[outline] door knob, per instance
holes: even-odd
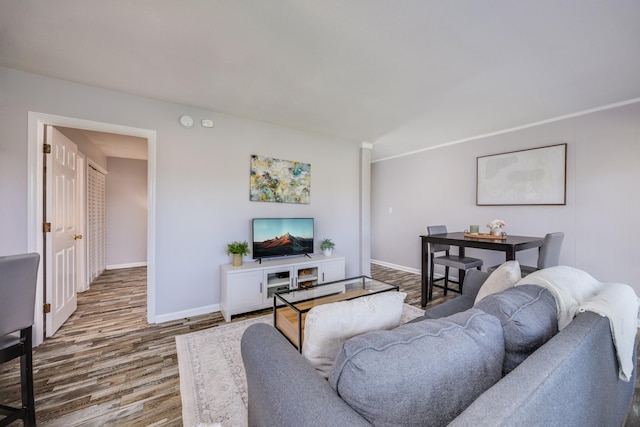
[[[82,239],[83,236],[81,235],[74,235],[74,240]]]

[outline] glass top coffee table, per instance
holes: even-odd
[[[304,336],[304,326],[307,312],[315,306],[334,302],[343,301],[383,292],[392,291],[398,291],[399,287],[365,276],[361,276],[352,278],[313,286],[307,288],[274,293],[274,325],[301,353]]]

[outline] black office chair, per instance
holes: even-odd
[[[564,237],[564,232],[555,232],[546,234],[542,245],[539,249],[538,261],[536,266],[531,266],[521,265],[521,278],[535,271],[546,268],[559,265],[559,258]],[[491,273],[500,266],[496,265],[497,266],[490,267],[487,271]]]
[[[442,244],[430,244],[429,289],[428,296],[428,300],[432,299],[433,286],[444,289],[444,295],[447,295],[448,290],[461,293],[466,270],[477,268],[479,271],[483,263],[481,259],[469,257],[462,257],[450,254],[450,246]],[[434,284],[434,268],[435,264],[445,266],[444,286]],[[449,280],[449,271],[450,267],[454,268],[459,270],[459,278],[458,282],[451,280],[454,283],[458,283],[458,290],[452,289],[448,287]],[[447,230],[446,226],[442,225],[436,226],[427,226],[427,233],[429,236],[439,234],[446,234]],[[440,252],[445,252],[445,256],[434,256]]]
[[[0,404],[0,415],[6,415],[0,422],[0,426],[7,426],[20,418],[27,427],[36,426],[32,361],[32,326],[34,322],[35,301],[38,267],[40,256],[36,253],[0,257],[0,364],[20,357],[21,391],[22,407],[16,408]]]

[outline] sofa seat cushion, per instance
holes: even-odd
[[[498,318],[504,330],[505,352],[503,375],[508,374],[530,355],[551,338],[558,332],[558,325],[555,300],[553,296],[548,290],[536,285],[521,285],[495,294],[489,295],[476,304],[475,308],[479,309]]]
[[[504,342],[502,328],[498,319],[474,308],[445,318],[424,320],[403,325],[389,331],[375,331],[355,337],[347,341],[338,355],[329,377],[330,384],[347,403],[374,425],[435,426],[446,425],[458,415],[481,394],[501,378],[504,353]]]
[[[384,292],[354,299],[315,306],[307,314],[305,322],[303,347],[302,354],[319,372],[322,376],[327,377],[337,355],[345,341],[357,335],[374,330],[396,328],[400,323],[403,305],[407,294],[402,292]]]

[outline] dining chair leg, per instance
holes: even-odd
[[[458,281],[459,293],[462,294],[462,289],[466,272],[465,270],[459,270],[459,279]]]
[[[22,408],[25,413],[24,426],[29,427],[36,426],[33,375],[32,337],[32,328],[30,327],[22,331],[22,339],[24,340],[25,354],[20,357],[21,373],[21,386]]]
[[[434,267],[433,254],[431,254],[430,259],[429,272],[428,293],[428,301],[432,300],[433,287],[434,273]]]
[[[449,266],[445,266],[445,270],[444,287],[444,296],[448,295],[447,294],[448,289],[449,271]]]

